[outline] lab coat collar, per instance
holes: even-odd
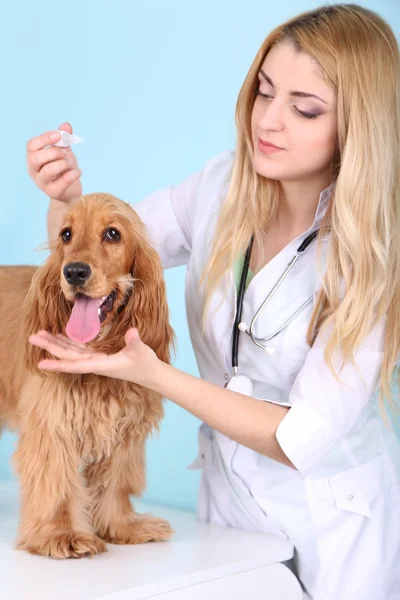
[[[326,188],[320,193],[320,195],[313,223],[309,230],[314,230],[319,227],[324,217],[328,207],[335,185],[335,181]]]

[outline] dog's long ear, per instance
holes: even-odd
[[[115,340],[123,340],[127,330],[132,327],[137,327],[142,341],[153,349],[160,360],[169,363],[171,358],[170,354],[173,349],[174,341],[174,334],[169,322],[169,313],[166,294],[166,289],[161,262],[157,253],[145,239],[139,241],[135,249],[132,273],[134,281],[133,288],[124,308],[118,316],[111,334]]]
[[[57,251],[54,251],[42,267],[39,267],[34,276],[24,305],[23,346],[25,350],[25,363],[28,370],[33,373],[43,373],[37,367],[39,360],[50,357],[47,352],[28,343],[28,337],[40,330],[46,330],[53,334],[63,333],[71,310],[65,297],[61,290],[60,283],[61,262]]]

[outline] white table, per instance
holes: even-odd
[[[108,545],[108,552],[94,557],[71,560],[58,560],[32,555],[14,549],[18,518],[18,487],[14,484],[1,483],[0,488],[0,596],[2,600],[135,600],[153,598],[160,600],[244,600],[301,600],[302,596],[300,585],[289,569],[280,563],[291,558],[293,554],[293,548],[290,543],[276,537],[212,525],[197,523],[194,514],[136,502],[135,506],[138,512],[149,512],[169,520],[176,533],[169,542],[153,543],[134,546]]]

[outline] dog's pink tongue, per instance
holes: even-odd
[[[100,333],[100,321],[98,313],[98,309],[100,303],[99,299],[94,299],[86,297],[78,297],[76,300],[72,310],[72,314],[66,327],[67,336],[74,341],[84,343],[91,341]]]

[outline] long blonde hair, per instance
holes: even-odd
[[[218,220],[210,259],[203,275],[205,286],[205,315],[213,291],[238,256],[244,252],[253,234],[257,244],[261,241],[261,231],[274,215],[279,199],[280,183],[260,176],[252,168],[251,115],[258,87],[258,73],[267,54],[274,45],[284,40],[291,40],[299,51],[307,53],[319,63],[326,81],[337,93],[338,143],[332,162],[332,179],[337,182],[323,224],[331,228],[327,267],[318,301],[311,318],[306,339],[311,346],[322,326],[330,325],[331,331],[325,351],[325,360],[333,372],[333,353],[340,348],[344,362],[353,360],[356,349],[379,320],[386,317],[385,347],[381,376],[381,404],[386,399],[395,407],[391,391],[392,376],[400,373],[396,365],[400,347],[400,186],[399,167],[400,145],[400,64],[398,44],[390,27],[375,13],[354,4],[327,6],[302,14],[278,27],[266,38],[256,56],[240,91],[236,108],[237,144],[229,189]]]

